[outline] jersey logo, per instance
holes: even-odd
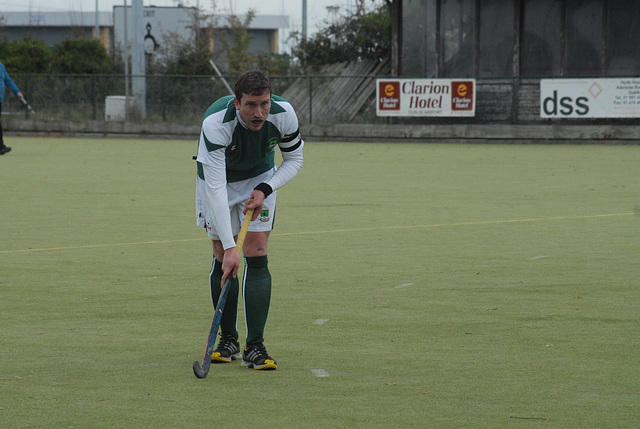
[[[227,151],[230,152],[236,152],[237,150],[237,145],[233,144],[235,145],[233,145],[229,147],[228,147]]]
[[[269,150],[274,148],[278,143],[278,138],[276,137],[272,137],[268,142],[268,148]]]
[[[261,222],[268,222],[269,220],[269,210],[268,208],[266,209],[263,208],[260,213],[260,214],[259,218]]]

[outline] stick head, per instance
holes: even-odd
[[[208,369],[210,368],[203,368],[200,363],[199,361],[194,361],[193,365],[193,369],[194,373],[197,378],[201,379],[205,378],[208,374]]]

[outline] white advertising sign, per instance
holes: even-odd
[[[640,78],[608,78],[604,79],[542,79],[540,85],[540,114],[542,118],[635,118],[640,117]]]
[[[475,79],[376,79],[376,110],[377,116],[475,116]]]

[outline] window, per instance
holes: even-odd
[[[561,36],[562,2],[555,0],[525,0],[523,12],[524,21],[522,31],[521,76],[561,76]]]
[[[608,2],[609,7],[607,13],[608,20],[607,29],[607,75],[622,76],[637,76],[640,72],[640,10],[637,0],[617,0]]]
[[[513,77],[514,11],[514,2],[506,2],[499,0],[482,0],[480,4],[479,53],[479,68],[478,72],[480,77]]]
[[[441,77],[463,77],[474,76],[475,50],[475,2],[471,0],[442,0],[441,13]]]
[[[600,75],[602,70],[603,28],[603,11],[602,0],[585,0],[581,1],[566,1],[565,58],[565,76],[593,76]]]

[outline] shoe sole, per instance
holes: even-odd
[[[241,353],[232,354],[229,358],[223,357],[221,357],[219,353],[213,353],[211,358],[211,362],[214,363],[229,363],[234,360],[240,359],[242,357]]]
[[[277,370],[278,368],[275,362],[275,361],[269,359],[265,361],[265,363],[261,365],[257,365],[252,362],[246,361],[243,359],[241,363],[241,366],[247,368],[257,370]]]

